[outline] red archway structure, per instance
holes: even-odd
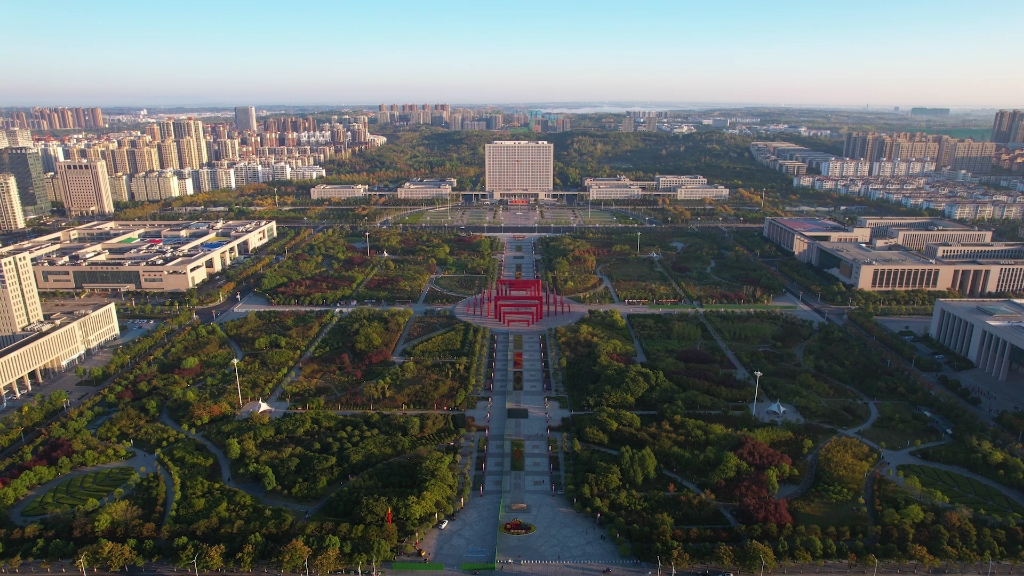
[[[545,318],[571,312],[571,304],[557,294],[540,279],[503,279],[498,281],[490,288],[466,303],[465,310],[467,314],[495,319],[507,326],[522,324],[529,326]]]

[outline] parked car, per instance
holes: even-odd
[[[439,527],[440,527],[441,530],[445,530],[449,523],[449,520],[446,519],[441,522]]]

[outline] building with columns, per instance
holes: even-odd
[[[0,350],[0,397],[6,407],[8,392],[12,392],[15,397],[32,390],[32,383],[41,383],[45,377],[62,372],[77,364],[79,360],[105,342],[119,337],[120,333],[114,303],[109,303],[91,311],[81,311],[72,316],[57,315],[49,320],[36,322],[26,327],[15,341]]]
[[[1014,364],[1019,367],[1024,360],[1024,301],[1008,299],[938,299],[935,304],[932,320],[929,329],[929,335],[950,349],[973,362],[978,369],[1001,381],[1005,381],[1011,376],[1011,368]]]

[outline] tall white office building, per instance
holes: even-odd
[[[534,200],[549,198],[553,187],[553,145],[545,141],[496,141],[485,146],[486,174],[486,189],[491,199],[498,200],[505,199],[512,203],[523,203]]]
[[[239,131],[256,131],[256,121],[255,108],[250,106],[235,107],[235,117],[236,129]]]
[[[43,320],[41,305],[29,253],[21,253],[0,257],[0,344],[5,345],[12,343],[11,336],[33,323]]]
[[[77,160],[57,162],[57,172],[61,185],[61,196],[65,209],[70,216],[87,215],[100,215],[113,213],[114,210],[106,164],[105,160]]]
[[[25,228],[25,220],[17,187],[16,177],[10,173],[0,173],[0,230],[4,232],[18,230]]]

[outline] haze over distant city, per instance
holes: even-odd
[[[0,60],[0,106],[61,105],[123,106],[224,105],[246,102],[313,105],[389,101],[516,102],[589,102],[619,101],[733,105],[1013,107],[1024,99],[1024,79],[1013,63],[1024,44],[1015,26],[1024,15],[1024,3],[1009,1],[974,2],[967,11],[960,3],[941,2],[773,3],[740,0],[714,3],[643,0],[626,4],[604,1],[484,3],[457,0],[428,5],[400,0],[366,3],[213,3],[185,0],[174,5],[111,0],[92,3],[6,3],[6,22],[29,22],[51,9],[61,17],[48,19],[44,37],[35,26],[8,26],[7,45],[30,47],[18,57]]]

